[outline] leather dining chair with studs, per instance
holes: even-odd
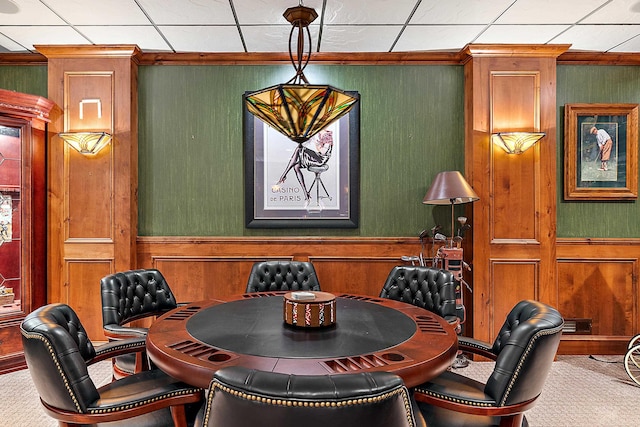
[[[379,295],[382,298],[387,298],[411,304],[425,309],[436,314],[459,328],[459,321],[456,308],[456,285],[453,275],[450,271],[422,266],[408,266],[400,265],[392,268],[385,282]]]
[[[524,412],[534,406],[549,373],[560,341],[564,320],[557,310],[538,301],[524,300],[515,305],[509,313],[495,340],[491,344],[463,336],[459,337],[459,348],[466,352],[477,354],[495,361],[495,367],[486,382],[477,381],[452,371],[447,371],[428,382],[414,388],[414,396],[418,407],[429,427],[486,426],[519,427],[528,425]]]
[[[162,273],[156,269],[137,269],[110,274],[101,279],[101,288],[103,331],[109,340],[115,340],[147,336],[147,327],[133,327],[130,322],[146,318],[154,318],[167,312],[178,306],[176,299]],[[121,378],[150,368],[145,353],[129,354],[115,358],[113,364],[114,378]]]
[[[176,426],[185,427],[192,422],[203,398],[203,390],[180,382],[157,369],[152,369],[111,382],[98,388],[88,373],[88,365],[130,352],[144,351],[144,339],[138,338],[110,342],[99,347],[94,347],[74,310],[66,304],[56,303],[41,307],[26,316],[20,327],[25,357],[28,369],[46,413],[59,421],[59,426],[82,426],[87,425],[114,426]]]
[[[211,382],[207,399],[196,419],[195,427],[236,427],[259,426],[298,427],[349,427],[356,426],[379,427],[414,427],[423,425],[421,421],[416,425],[409,393],[401,378],[389,372],[379,372],[324,375],[293,375],[253,370],[239,365],[218,369]]]
[[[311,262],[280,260],[268,260],[254,263],[250,272],[246,288],[245,293],[284,291],[321,291],[320,284],[314,267]]]

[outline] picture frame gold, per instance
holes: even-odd
[[[564,105],[564,199],[589,201],[636,200],[638,193],[638,165],[637,161],[638,139],[638,104],[592,104],[580,103]]]

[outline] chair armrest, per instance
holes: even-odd
[[[458,347],[460,351],[476,354],[488,358],[492,360],[496,360],[497,356],[496,354],[492,352],[492,346],[485,342],[475,339],[469,337],[459,336],[458,339]]]
[[[517,404],[504,406],[494,406],[489,406],[491,401],[478,401],[461,399],[446,395],[437,396],[426,392],[418,387],[414,391],[413,397],[416,401],[425,403],[453,411],[475,415],[486,416],[497,416],[502,417],[520,414],[534,407],[536,402],[537,397]]]
[[[104,325],[103,330],[104,334],[110,339],[118,339],[116,340],[141,337],[145,338],[149,328],[137,327],[122,326],[115,324]]]
[[[122,340],[111,341],[96,348],[96,356],[88,361],[87,362],[88,365],[107,359],[126,354],[133,353],[140,353],[146,351],[146,337],[134,338]]]
[[[159,370],[155,369],[126,377],[112,382],[98,389],[100,397],[88,407],[85,413],[71,412],[50,407],[43,401],[44,408],[53,412],[58,420],[70,422],[74,424],[92,424],[129,419],[135,416],[152,412],[164,408],[169,408],[176,413],[179,419],[176,425],[187,425],[184,405],[201,402],[205,393],[202,389],[188,385],[168,376]]]

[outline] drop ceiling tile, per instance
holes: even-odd
[[[640,34],[627,41],[615,47],[610,50],[612,52],[640,52]]]
[[[0,46],[2,46],[2,52],[15,52],[26,51],[30,49],[31,47],[28,48],[20,45],[9,38],[0,33]]]
[[[359,25],[364,24],[404,24],[408,19],[417,1],[415,0],[370,0],[363,2],[348,0],[328,0],[324,23],[329,24],[355,24]]]
[[[514,0],[494,0],[490,1],[482,0],[449,0],[445,1],[422,1],[409,24],[465,25],[482,24],[488,24],[494,21]]]
[[[89,41],[70,27],[65,27],[37,26],[33,27],[15,26],[0,27],[0,31],[5,35],[30,50],[35,50],[32,45],[80,44],[89,44]]]
[[[137,5],[134,0],[120,0],[116,1],[94,0],[46,0],[45,3],[68,23],[72,25],[103,25],[107,23],[111,25],[140,25],[149,24],[148,20]]]
[[[282,16],[285,10],[291,7],[298,6],[298,1],[294,0],[233,0],[233,2],[240,25],[282,24],[290,25],[287,20]],[[314,22],[314,24],[319,24],[322,11],[323,0],[305,0],[302,5],[315,9],[319,17]],[[330,2],[335,0],[327,0]]]
[[[160,25],[234,25],[235,22],[229,0],[194,0],[190,1],[178,0],[138,0],[140,4],[155,24]]]
[[[607,51],[623,43],[640,34],[640,25],[627,25],[623,26],[617,25],[579,25],[571,28],[564,33],[553,39],[552,43],[572,43],[571,50],[580,50]]]
[[[241,26],[242,33],[248,52],[288,52],[289,46],[289,37],[292,27],[288,25],[266,26],[268,25],[258,25],[254,26]],[[314,25],[309,28],[311,36],[311,51],[315,53],[318,41],[319,26]],[[308,49],[308,40],[304,47],[305,53]],[[296,46],[295,39],[293,48],[295,53]]]
[[[19,12],[14,14],[0,14],[0,25],[64,25],[65,23],[62,19],[57,16],[39,0],[21,0],[16,3],[19,7]]]
[[[432,26],[410,26],[404,31],[394,49],[394,51],[415,51],[438,50],[459,50],[472,41],[485,27],[481,25],[455,26],[444,26],[434,25]]]
[[[492,25],[475,40],[474,43],[507,44],[543,44],[547,43],[559,34],[569,28],[569,25]]]
[[[180,52],[243,52],[244,50],[237,30],[235,26],[160,26],[159,29],[165,36],[175,51]]]
[[[495,21],[499,24],[573,24],[578,22],[606,2],[605,0],[518,0]]]
[[[402,29],[402,25],[372,26],[354,26],[332,25],[324,28],[322,36],[321,51],[328,52],[388,52],[392,47],[396,38]]]
[[[600,9],[596,11],[582,22],[584,24],[591,24],[604,23],[613,24],[640,23],[640,1],[636,0],[613,0]]]
[[[157,30],[151,26],[78,26],[77,29],[95,44],[135,44],[142,50],[164,51],[171,50],[170,46],[167,44]]]

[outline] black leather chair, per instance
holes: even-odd
[[[104,333],[111,340],[123,339],[146,336],[147,328],[137,327],[131,327],[130,322],[148,317],[155,317],[177,307],[176,299],[161,272],[156,269],[140,269],[120,272],[106,276],[101,279],[101,289],[103,324]],[[149,368],[145,353],[137,353],[114,358],[114,378],[120,378]]]
[[[320,284],[314,267],[311,262],[272,260],[257,262],[253,265],[250,273],[245,293],[283,291],[321,291]]]
[[[44,306],[27,315],[21,326],[22,339],[27,366],[46,412],[59,421],[61,426],[71,426],[101,423],[106,426],[187,426],[187,405],[199,405],[203,397],[203,390],[179,382],[156,369],[142,372],[97,388],[88,373],[87,365],[129,352],[138,352],[144,349],[144,338],[114,341],[98,348],[93,346],[75,312],[67,305],[58,303]]]
[[[486,383],[479,382],[450,371],[446,372],[429,382],[415,388],[414,393],[417,404],[429,427],[484,426],[527,426],[523,412],[533,407],[540,394],[556,354],[562,331],[564,321],[558,310],[537,301],[527,300],[518,303],[508,315],[493,344],[489,344],[466,337],[459,337],[459,348],[495,360],[495,368]]]
[[[380,293],[379,297],[405,302],[428,310],[438,315],[453,324],[457,326],[459,322],[456,309],[456,285],[453,274],[449,271],[422,266],[402,266],[394,266],[386,280]]]
[[[351,427],[356,426],[379,427],[412,427],[416,425],[409,394],[400,377],[387,372],[381,372],[329,375],[292,375],[252,370],[244,367],[234,366],[221,369],[213,376],[206,403],[196,421],[196,426],[217,427],[273,426],[284,427]]]

